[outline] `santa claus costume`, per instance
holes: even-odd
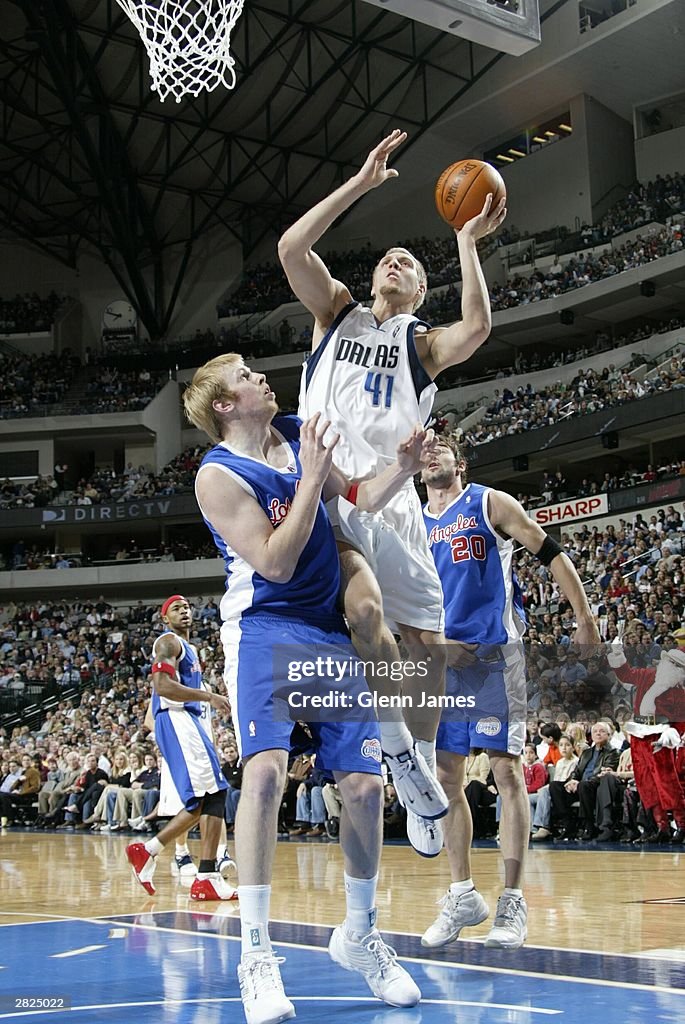
[[[656,724],[634,721],[627,723],[625,729],[630,738],[636,786],[644,807],[652,813],[660,834],[671,842],[682,843],[685,839],[685,651],[679,649],[663,650],[657,668],[637,669],[628,666],[622,647],[614,645],[608,655],[608,661],[621,683],[634,687],[633,711],[635,718],[651,718]],[[676,827],[675,835],[670,832],[669,811]]]

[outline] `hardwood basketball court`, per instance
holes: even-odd
[[[404,844],[384,847],[378,901],[380,927],[421,986],[424,1001],[412,1010],[390,1009],[371,997],[363,981],[333,965],[325,952],[331,928],[345,916],[340,846],[313,839],[278,844],[274,881],[272,938],[286,961],[281,971],[301,1022],[346,1021],[362,1024],[463,1024],[537,1021],[551,1016],[566,1024],[601,1020],[607,1024],[685,1020],[685,954],[683,853],[678,852],[606,850],[576,844],[530,849],[525,890],[529,906],[529,941],[517,952],[486,950],[482,944],[489,922],[463,933],[467,938],[430,954],[420,946],[420,936],[437,912],[436,901],[449,885],[447,859],[423,861]],[[191,905],[186,888],[170,875],[167,853],[162,853],[155,877],[156,897],[147,897],[133,879],[124,856],[126,837],[5,831],[0,836],[1,887],[0,932],[0,1019],[43,1021],[65,1013],[79,1021],[123,1022],[168,1019],[181,1024],[214,1024],[243,1021],[236,974],[239,951],[238,903]],[[501,859],[494,843],[482,843],[474,852],[474,879],[493,909],[502,885]],[[15,1003],[18,997],[63,999],[63,1006],[48,1010]]]

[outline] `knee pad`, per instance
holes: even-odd
[[[216,817],[222,819],[224,818],[226,795],[226,790],[221,790],[217,792],[208,794],[203,797],[201,815],[206,815]]]

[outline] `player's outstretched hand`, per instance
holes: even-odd
[[[222,714],[229,715],[231,711],[231,706],[227,697],[218,693],[211,693],[209,700],[210,706]]]
[[[334,434],[327,447],[324,443],[324,437],[331,425],[329,420],[322,419],[321,414],[318,412],[309,419],[303,422],[300,431],[300,460],[302,467],[302,478],[320,486],[325,482],[330,472],[332,463],[332,453],[340,438],[340,434]]]
[[[402,469],[413,474],[418,473],[423,463],[436,451],[437,443],[434,431],[430,429],[426,429],[418,423],[413,429],[411,435],[399,444],[397,450],[397,462]]]
[[[507,213],[505,205],[506,200],[504,196],[493,209],[493,193],[488,193],[482,210],[478,215],[467,221],[461,229],[455,231],[458,238],[462,236],[471,236],[475,241],[493,232],[501,225],[505,218]]]
[[[407,138],[406,132],[395,129],[392,133],[382,140],[369,154],[365,162],[355,177],[357,181],[363,185],[367,191],[377,187],[387,180],[398,176],[399,172],[393,168],[387,168],[387,161],[390,156]]]

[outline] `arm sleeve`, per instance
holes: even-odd
[[[627,662],[625,664],[613,670],[618,679],[622,682],[637,687],[642,685],[649,684],[650,678],[653,679],[654,669],[638,669],[630,667]]]

